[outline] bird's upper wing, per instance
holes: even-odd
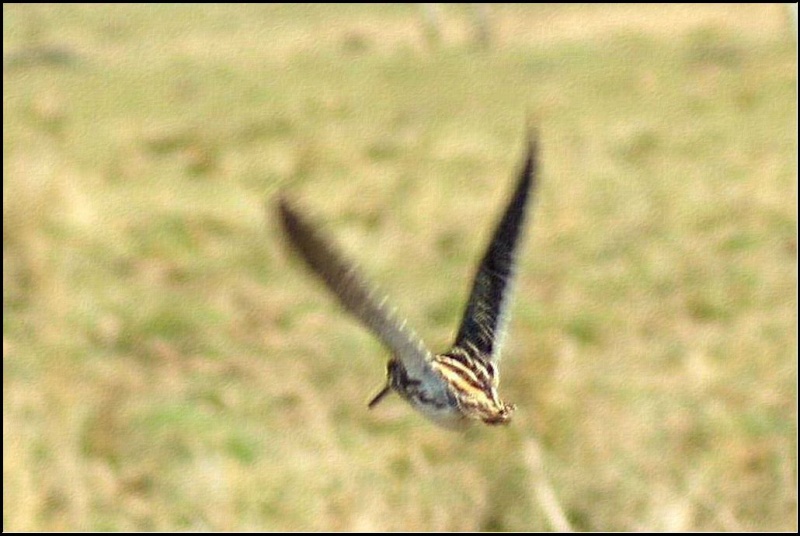
[[[475,276],[470,297],[454,345],[477,357],[497,362],[507,321],[512,284],[514,279],[516,255],[526,217],[526,207],[536,184],[537,148],[535,137],[531,135],[528,146],[528,152],[515,189],[501,220],[493,235]]]
[[[427,364],[431,357],[429,352],[421,340],[394,313],[385,307],[386,298],[378,299],[376,290],[361,274],[355,264],[345,259],[332,243],[324,238],[285,198],[280,197],[278,207],[283,231],[289,242],[299,253],[305,262],[336,296],[343,307],[375,333],[378,337],[414,376],[421,377],[430,368]]]

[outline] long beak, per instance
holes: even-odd
[[[368,404],[368,408],[371,409],[375,406],[384,398],[391,392],[391,388],[387,381],[387,383],[378,394],[374,396]]]

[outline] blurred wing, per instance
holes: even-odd
[[[405,322],[398,319],[393,311],[388,311],[385,307],[386,298],[376,299],[376,289],[367,282],[354,264],[346,260],[337,250],[332,243],[327,240],[284,198],[280,198],[278,207],[283,230],[289,242],[305,262],[336,296],[343,307],[357,318],[375,334],[403,364],[408,371],[420,377],[429,365],[430,353],[419,338],[407,327]]]
[[[507,323],[511,289],[515,273],[516,252],[520,241],[521,230],[524,226],[526,217],[526,207],[535,185],[537,147],[535,138],[531,135],[526,159],[513,195],[483,257],[474,280],[471,293],[455,343],[456,346],[478,357],[496,362],[499,357],[504,331]]]

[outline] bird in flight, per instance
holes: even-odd
[[[278,197],[278,210],[283,231],[288,242],[308,266],[325,284],[344,308],[374,333],[391,353],[387,368],[385,385],[367,405],[372,409],[393,390],[430,420],[444,428],[458,429],[477,421],[492,425],[508,423],[516,406],[502,402],[498,394],[498,363],[506,326],[521,234],[525,224],[527,208],[536,185],[537,163],[537,142],[530,134],[526,155],[513,192],[479,265],[459,330],[452,348],[445,353],[434,354],[394,311],[387,308],[387,297],[380,297],[375,287],[368,282],[354,263],[347,260],[333,243],[323,236],[298,208],[283,196]]]

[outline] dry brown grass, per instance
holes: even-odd
[[[57,50],[4,68],[4,286],[4,530],[796,530],[797,186],[796,58],[783,8],[776,6],[497,6],[492,12],[496,43],[490,51],[473,48],[465,8],[446,9],[440,50],[425,45],[418,13],[411,7],[4,6],[4,51]],[[380,346],[345,314],[284,250],[265,204],[280,187],[299,199],[396,302],[435,350],[446,346],[456,327],[469,277],[518,164],[526,114],[534,116],[542,136],[543,179],[521,268],[515,312],[503,363],[503,395],[521,408],[511,427],[455,434],[434,428],[396,399],[369,413],[364,403],[381,382],[385,357]]]

